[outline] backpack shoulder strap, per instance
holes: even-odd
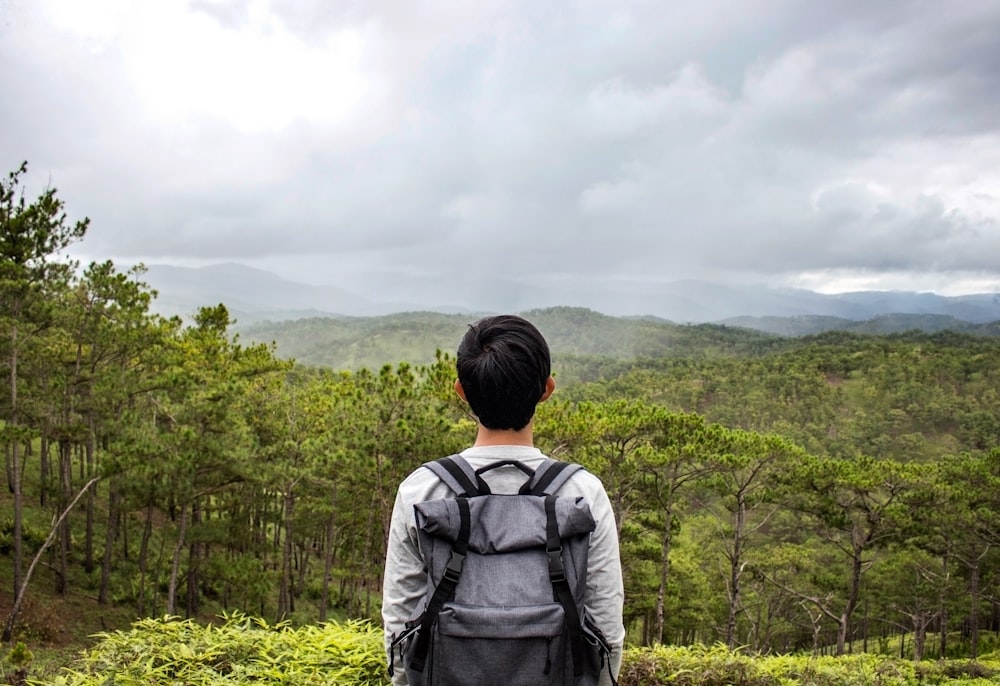
[[[422,466],[430,470],[455,493],[460,496],[469,497],[490,494],[489,488],[472,467],[461,455],[456,454],[448,457],[443,457],[433,461],[425,463]]]
[[[548,458],[536,470],[533,477],[522,487],[520,494],[541,495],[553,495],[577,472],[583,469],[581,465],[574,463],[567,463]]]
[[[444,604],[453,600],[456,588],[462,574],[470,537],[471,521],[470,505],[467,497],[460,496],[456,499],[460,517],[460,527],[458,537],[454,544],[445,570],[419,621],[419,628],[413,654],[410,661],[410,668],[417,672],[423,672],[430,644],[433,626]]]
[[[583,672],[583,633],[578,609],[568,582],[562,557],[563,550],[559,532],[556,510],[556,496],[546,493],[544,503],[546,518],[546,547],[549,575],[555,597],[563,607],[566,620],[565,625],[569,636],[572,659],[575,677],[579,677]],[[567,471],[562,467],[561,472]]]

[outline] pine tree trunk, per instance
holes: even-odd
[[[292,595],[293,613],[294,611],[294,605],[296,600],[301,597],[302,590],[305,588],[310,561],[310,547],[304,543],[295,548],[299,551],[298,568],[298,572],[296,582],[292,591]]]
[[[23,568],[23,510],[22,481],[20,472],[19,441],[15,436],[12,442],[10,451],[11,457],[10,461],[11,483],[13,494],[13,528],[12,532],[13,542],[13,597],[16,597],[20,585]]]
[[[65,595],[68,583],[68,561],[71,548],[71,530],[70,521],[66,517],[60,526],[55,591],[60,595]],[[61,490],[60,503],[60,509],[63,509],[68,502],[72,494],[72,445],[66,437],[59,440],[60,470],[60,486]]]
[[[913,661],[918,662],[923,660],[925,648],[928,620],[922,613],[915,618],[914,645]]]
[[[838,623],[837,645],[836,656],[843,656],[845,652],[851,616],[858,602],[859,597],[862,571],[862,555],[861,550],[855,550],[852,566],[851,578],[847,602]]]
[[[151,504],[147,505],[143,533],[141,540],[137,564],[139,572],[139,586],[137,602],[137,612],[139,617],[146,616],[146,611],[145,605],[146,599],[147,573],[148,565],[149,544],[152,534],[152,522],[153,508]]]
[[[85,555],[84,563],[85,571],[89,575],[93,572],[95,565],[94,525],[96,498],[96,488],[87,495],[86,504]],[[81,462],[87,466],[87,476],[96,474],[93,421],[90,417],[88,436],[85,448],[84,458]]]
[[[655,609],[655,620],[654,639],[656,643],[663,643],[663,638],[666,589],[669,576],[669,558],[672,534],[671,530],[670,515],[668,511],[666,518],[661,545],[660,576]]]
[[[327,621],[327,614],[330,598],[330,592],[331,578],[334,560],[335,514],[332,510],[327,521],[324,550],[324,570],[321,591],[321,596],[319,612],[319,620],[321,623]],[[336,497],[334,494],[334,502]]]
[[[101,577],[98,599],[99,604],[107,604],[114,543],[116,537],[119,519],[120,494],[116,484],[112,483],[109,488],[109,494],[107,528],[104,551],[102,560]]]
[[[741,491],[737,499],[737,506],[730,563],[729,599],[730,601],[726,629],[726,645],[732,651],[736,646],[736,626],[737,614],[741,606],[741,584],[742,562],[743,532],[745,527],[746,513],[746,502]]]
[[[39,494],[39,505],[44,509],[48,504],[49,490],[51,486],[50,481],[51,460],[48,437],[44,435],[41,438],[39,474],[40,485]]]
[[[293,610],[292,591],[291,587],[292,581],[293,529],[293,520],[295,506],[294,487],[289,485],[286,491],[284,501],[284,516],[283,520],[284,540],[282,547],[282,560],[281,575],[279,585],[278,620],[285,620]]]
[[[188,546],[188,563],[186,593],[186,616],[190,618],[196,616],[200,608],[200,597],[199,593],[200,575],[199,571],[202,557],[202,543],[196,539]],[[202,521],[200,504],[198,500],[192,503],[190,521],[193,526],[197,526]]]
[[[172,561],[171,572],[169,580],[166,608],[166,614],[170,616],[175,616],[177,611],[177,589],[180,566],[181,554],[184,549],[188,516],[188,511],[186,505],[181,505],[180,509],[179,518],[177,539],[172,556]]]
[[[970,577],[969,581],[970,593],[970,617],[969,617],[971,636],[971,645],[970,658],[974,660],[978,659],[979,627],[979,616],[980,600],[979,595],[980,569],[978,559],[970,568]]]
[[[942,556],[942,582],[939,587],[939,659],[945,659],[947,655],[947,642],[948,624],[947,601],[946,595],[949,577],[948,572],[948,556],[946,554]]]
[[[13,430],[10,441],[9,481],[13,498],[13,523],[12,527],[13,547],[13,598],[17,598],[20,588],[23,569],[23,501],[19,451],[20,439],[16,432],[19,422],[17,396],[17,345],[18,329],[15,323],[11,330],[10,377],[10,414],[8,425]]]

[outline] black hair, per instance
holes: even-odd
[[[523,318],[513,315],[501,315],[483,318],[471,325],[461,341],[457,351],[457,373],[469,406],[485,428],[519,430],[528,425],[545,391],[551,372],[550,352],[545,339],[535,326]]]

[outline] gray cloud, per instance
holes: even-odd
[[[196,106],[157,116],[148,100],[160,84],[139,81],[126,16],[113,32],[72,35],[23,3],[0,31],[0,163],[10,168],[27,158],[39,183],[51,177],[73,214],[88,214],[94,223],[82,249],[87,255],[153,261],[240,260],[384,297],[444,299],[457,291],[468,304],[497,301],[503,292],[512,304],[582,293],[600,283],[652,284],[676,278],[822,283],[855,273],[893,275],[883,286],[957,283],[964,275],[1000,285],[1000,204],[994,194],[1000,167],[1000,7],[986,0],[949,3],[878,2],[806,3],[777,0],[652,3],[587,1],[554,4],[521,2],[441,3],[430,9],[406,3],[273,2],[262,18],[259,3],[200,1],[190,4],[197,30],[217,31],[222,42],[259,30],[266,50],[302,50],[283,76],[246,74],[230,64],[213,91],[165,80],[163,90],[183,95],[228,92],[262,112]],[[356,94],[338,73],[353,64],[360,76]],[[313,59],[329,60],[307,80],[297,80]],[[280,96],[302,104],[299,110],[281,110]],[[340,90],[350,108],[337,115]]]

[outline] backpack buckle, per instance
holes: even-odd
[[[456,583],[457,583],[461,575],[466,555],[452,551],[446,568],[444,572],[444,578]]]
[[[561,556],[562,552],[562,547],[552,550],[547,550],[549,574],[551,580],[555,582],[561,582],[565,580],[565,571]]]

